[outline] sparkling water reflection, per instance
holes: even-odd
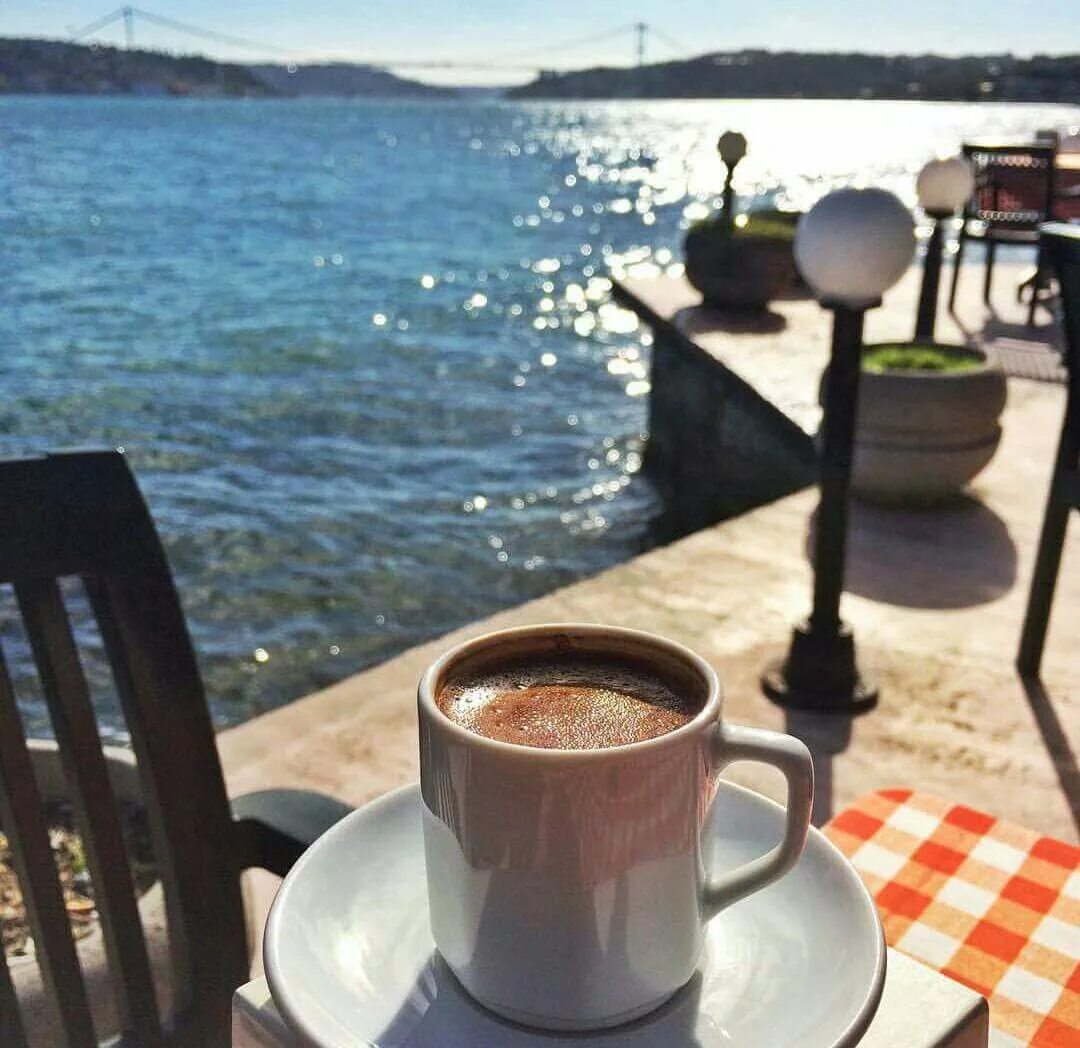
[[[2,378],[0,450],[12,454],[71,445],[121,444],[127,447],[167,544],[220,725],[243,720],[437,633],[613,564],[644,547],[657,501],[638,474],[645,421],[649,340],[632,315],[607,301],[607,271],[657,272],[677,264],[680,229],[714,203],[723,177],[713,146],[718,129],[739,126],[752,144],[738,177],[743,196],[801,208],[835,184],[863,181],[891,186],[910,200],[914,173],[926,158],[974,135],[1014,135],[1080,119],[1080,110],[1052,107],[803,102],[706,102],[531,105],[12,98],[0,100],[6,163],[0,186]],[[17,670],[33,730],[45,727],[9,605],[0,603],[0,629]],[[117,736],[124,735],[105,688],[102,714]],[[86,631],[95,681],[102,679],[93,633]]]

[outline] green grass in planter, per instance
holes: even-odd
[[[795,237],[796,225],[789,220],[767,213],[757,214],[751,213],[743,226],[737,225],[734,231],[736,236],[750,236],[775,240],[793,242]]]
[[[736,239],[746,237],[793,242],[797,225],[789,219],[778,217],[781,213],[773,212],[749,213],[746,223],[736,226],[731,232]],[[728,228],[723,219],[722,211],[694,223],[692,230],[715,230],[721,234],[728,233]]]
[[[896,344],[879,346],[864,352],[862,369],[877,373],[900,371],[951,373],[970,371],[981,367],[982,361],[976,357],[953,353],[933,345]]]

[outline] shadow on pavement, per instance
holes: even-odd
[[[812,823],[820,828],[834,816],[835,793],[833,779],[833,759],[848,748],[851,741],[853,718],[847,715],[835,715],[812,713],[790,709],[785,712],[785,731],[803,741],[810,750],[814,761],[815,789]]]
[[[1042,682],[1034,678],[1022,678],[1021,683],[1058,778],[1060,785],[1069,805],[1075,829],[1080,835],[1080,773],[1067,736],[1051,700]]]
[[[742,334],[772,334],[786,329],[787,321],[783,315],[769,310],[722,310],[705,306],[694,306],[679,310],[674,319],[677,328],[690,338],[700,334],[719,331]]]
[[[1010,591],[1016,579],[1017,552],[1004,520],[975,498],[966,496],[951,504],[924,510],[891,509],[851,501],[845,590],[877,602],[915,608],[938,609],[963,608],[990,602]],[[806,549],[808,559],[812,559],[816,514],[808,530]]]

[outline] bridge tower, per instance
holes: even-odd
[[[636,43],[636,63],[639,68],[645,64],[646,44],[649,27],[647,23],[638,21],[635,25]]]
[[[125,45],[127,49],[132,49],[134,45],[134,9],[130,6],[126,6],[122,8],[125,36]]]

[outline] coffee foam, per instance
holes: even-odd
[[[438,707],[452,720],[478,734],[519,745],[566,749],[596,749],[632,743],[665,734],[688,722],[701,708],[652,669],[612,657],[590,656],[523,660],[465,673],[446,682],[436,697]]]

